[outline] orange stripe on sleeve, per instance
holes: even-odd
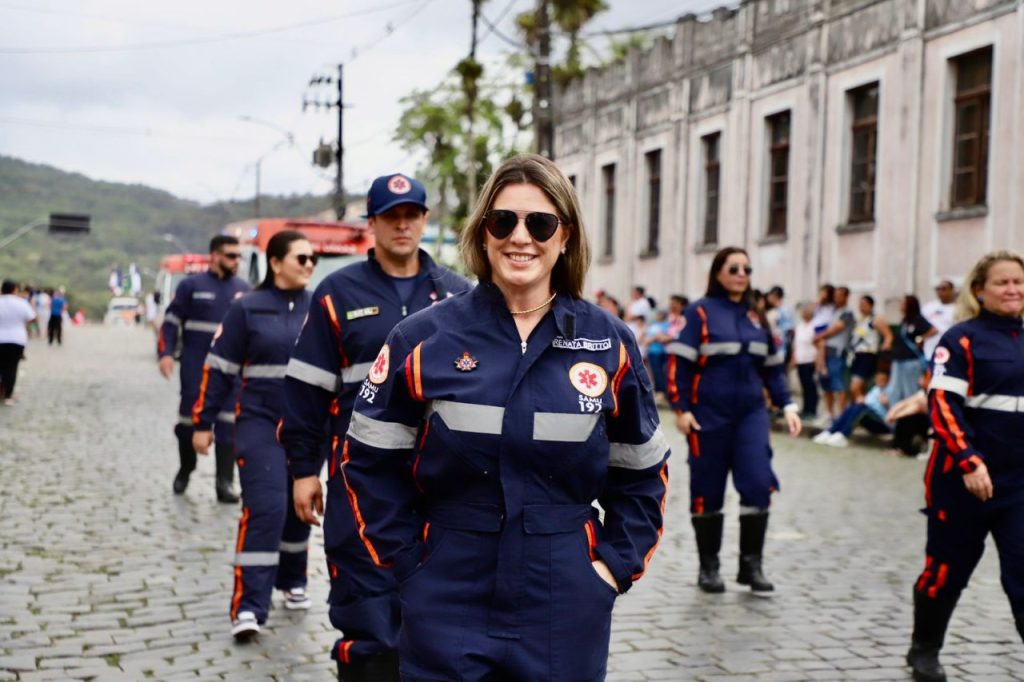
[[[359,536],[375,565],[384,568],[389,568],[392,564],[382,562],[376,549],[366,534],[366,524],[359,505],[358,496],[349,483],[345,471],[345,465],[350,461],[349,452],[349,444],[346,438],[342,450],[342,474],[346,489],[356,522],[358,532]]]
[[[588,554],[591,561],[593,562],[598,559],[595,549],[597,544],[594,526],[592,520],[588,520],[584,526],[587,539]]]
[[[967,337],[961,337],[959,342],[965,352],[967,368],[967,374],[968,386],[967,395],[970,396],[974,395],[974,367],[973,354],[971,348],[971,340]]]
[[[626,371],[630,365],[629,357],[624,344],[620,342],[619,365],[612,381],[612,388],[613,408],[612,417],[617,417],[619,413],[618,393]]]
[[[204,364],[202,372],[202,377],[198,397],[192,408],[192,420],[193,424],[198,425],[203,410],[205,406],[206,396],[208,386],[210,369],[209,365]]]
[[[337,339],[338,349],[342,367],[347,367],[349,363],[343,347],[341,325],[331,295],[327,294],[320,301],[328,316],[331,327]]]
[[[669,355],[667,362],[667,391],[670,402],[675,403],[680,400],[678,388],[676,384],[677,364],[677,359],[675,355]]]
[[[660,504],[661,520],[657,532],[657,539],[653,545],[646,554],[644,560],[644,567],[640,572],[633,575],[632,578],[635,581],[641,578],[645,573],[648,567],[649,563],[660,543],[663,533],[665,510],[667,499],[669,484],[667,465],[666,461],[660,470],[659,475],[663,483],[664,488]]]
[[[414,348],[412,355],[413,357],[413,374],[414,390],[413,397],[420,402],[424,400],[422,383],[421,368],[421,360],[422,342]]]
[[[938,388],[935,392],[935,397],[943,417],[949,428],[951,435],[956,446],[955,452],[959,452],[967,449],[967,445],[965,436],[954,416],[946,398],[946,391]]]

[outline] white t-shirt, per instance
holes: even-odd
[[[7,343],[25,346],[28,340],[27,336],[26,323],[36,318],[36,314],[32,307],[24,298],[12,294],[0,295],[0,343]]]
[[[646,321],[651,312],[651,307],[649,302],[645,296],[632,301],[627,305],[625,318],[629,319],[630,318],[639,318],[642,320]]]
[[[925,304],[921,311],[923,317],[937,330],[936,334],[924,340],[923,351],[927,358],[931,358],[934,351],[942,335],[954,324],[956,303],[945,304],[936,299]]]
[[[793,355],[795,364],[804,364],[813,363],[817,356],[817,349],[813,342],[815,335],[815,328],[813,322],[805,322],[802,320],[797,323],[795,329],[793,343]]]

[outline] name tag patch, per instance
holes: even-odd
[[[610,350],[612,345],[610,339],[603,339],[595,340],[583,338],[567,339],[558,335],[552,342],[552,347],[557,348],[571,350],[583,350],[595,352]]]
[[[198,292],[193,292],[192,296],[193,300],[199,299],[200,300],[216,300],[216,294],[212,292],[196,291]]]
[[[379,307],[375,306],[374,306],[346,311],[346,320],[350,321],[356,319],[369,316],[374,316],[379,314]]]

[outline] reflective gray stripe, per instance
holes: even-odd
[[[417,428],[394,422],[387,422],[374,419],[358,412],[353,412],[347,436],[368,446],[384,449],[410,449],[415,445]]]
[[[698,353],[697,349],[679,342],[673,342],[666,345],[665,348],[666,353],[679,356],[691,361],[697,361]]]
[[[650,439],[646,443],[640,444],[610,443],[609,466],[638,470],[646,469],[660,463],[669,449],[669,445],[660,429],[657,429]]]
[[[714,355],[738,355],[741,351],[743,345],[739,342],[718,342],[714,343],[701,344],[699,351],[701,355],[711,356]]]
[[[268,364],[257,364],[255,365],[249,365],[242,368],[242,376],[246,378],[285,378],[289,366],[285,364],[278,365]]]
[[[943,375],[933,377],[929,385],[929,390],[945,390],[956,394],[966,398],[968,390],[968,381],[953,377]]]
[[[767,358],[764,363],[764,367],[772,367],[779,366],[783,364],[785,360],[784,355],[777,354]]]
[[[190,426],[194,425],[191,416],[178,415],[178,424]]]
[[[184,329],[190,331],[195,331],[209,333],[215,333],[219,327],[219,323],[194,320],[186,320],[184,324]]]
[[[164,323],[169,323],[175,326],[180,326],[181,323],[179,318],[173,313],[165,313],[164,319]]]
[[[243,552],[235,554],[235,566],[276,566],[279,562],[279,556],[278,552]]]
[[[308,542],[288,542],[282,541],[279,548],[280,552],[289,553],[305,553],[308,549]]]
[[[428,415],[436,411],[449,429],[456,431],[495,435],[501,435],[504,415],[504,407],[491,406],[440,400],[436,400],[431,403],[428,409]]]
[[[320,368],[292,357],[287,365],[286,376],[294,378],[308,384],[320,387],[333,393],[337,392],[339,388],[339,378],[338,376]]]
[[[599,414],[547,413],[534,413],[533,439],[539,441],[584,442],[588,439],[598,420]]]
[[[374,363],[372,362],[360,363],[343,369],[341,373],[341,382],[347,384],[360,383],[365,379]]]
[[[748,352],[753,355],[766,356],[768,353],[768,345],[763,342],[750,342],[748,345]]]
[[[1024,412],[1024,397],[1005,395],[991,394],[979,394],[973,396],[967,397],[965,402],[966,406],[979,409],[986,409],[1007,412]]]
[[[240,370],[240,365],[229,361],[219,356],[209,352],[205,360],[205,364],[225,374],[232,375],[237,375]]]
[[[221,422],[234,424],[236,420],[236,416],[234,412],[228,411],[218,412],[216,419]]]

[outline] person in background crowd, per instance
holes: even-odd
[[[927,386],[929,381],[929,374],[925,372],[920,381],[920,389],[909,397],[892,405],[886,416],[886,422],[892,425],[893,436],[892,445],[886,454],[913,457],[918,457],[928,438],[930,423],[928,416]]]
[[[652,390],[633,335],[624,324],[580,298],[590,253],[575,192],[565,175],[548,159],[533,154],[510,157],[489,178],[460,238],[463,260],[480,283],[475,289],[398,323],[363,384],[344,446],[343,476],[367,552],[378,566],[390,566],[400,585],[402,606],[401,669],[402,680],[519,680],[598,681],[606,675],[613,605],[644,574],[661,535],[668,474],[669,445],[660,430]],[[350,564],[342,570],[364,572],[369,569]]]
[[[818,358],[823,352],[823,341],[815,341],[816,336],[813,321],[816,306],[808,301],[799,306],[799,320],[794,328],[793,347],[790,362],[790,366],[796,369],[801,387],[803,399],[803,407],[800,415],[801,419],[808,420],[816,419],[818,403],[818,389],[815,377]]]
[[[398,679],[398,643],[401,620],[397,585],[393,572],[376,566],[362,544],[360,530],[339,467],[347,452],[342,446],[358,393],[369,390],[363,383],[393,327],[403,319],[468,289],[467,281],[435,263],[419,245],[429,217],[425,187],[415,179],[398,173],[375,178],[367,197],[367,221],[375,236],[375,245],[366,259],[330,274],[315,290],[309,316],[291,355],[284,387],[287,409],[279,434],[288,457],[296,514],[305,523],[319,524],[315,513],[324,513],[324,496],[319,477],[323,462],[321,447],[326,442],[330,444],[324,525],[324,545],[331,588],[328,599],[330,623],[341,632],[330,652],[343,682],[386,682]],[[446,366],[461,377],[457,362]]]
[[[799,435],[802,426],[785,384],[782,359],[776,352],[768,328],[755,323],[749,258],[743,249],[728,246],[717,252],[712,262],[705,296],[686,309],[687,322],[680,337],[669,346],[668,383],[670,403],[675,411],[677,428],[689,439],[691,521],[695,531],[700,565],[697,586],[707,593],[722,593],[726,588],[719,574],[719,553],[722,539],[724,495],[729,473],[740,496],[740,557],[737,581],[761,596],[775,589],[763,573],[762,559],[772,493],[780,488],[771,466],[770,423],[764,393],[767,388],[774,406],[782,408],[790,435]]]
[[[606,310],[613,316],[622,319],[624,314],[623,308],[616,298],[610,295],[605,294],[598,302],[598,306]]]
[[[920,305],[916,296],[906,294],[901,303],[902,318],[892,346],[891,383],[890,400],[895,403],[909,397],[918,390],[919,380],[925,371],[927,362],[922,349],[924,340],[937,334],[936,329],[920,315]]]
[[[49,288],[38,291],[35,302],[36,314],[36,319],[35,323],[37,331],[37,335],[41,337],[41,325],[44,321],[48,323],[51,311],[51,303],[53,290]]]
[[[934,288],[937,298],[923,305],[920,313],[936,330],[936,334],[925,338],[922,350],[926,358],[930,360],[942,334],[950,328],[955,322],[956,303],[956,292],[953,283],[949,280],[943,280]]]
[[[305,591],[310,527],[296,517],[284,451],[275,433],[285,410],[284,385],[289,356],[305,320],[311,297],[305,288],[315,268],[317,258],[308,239],[299,231],[285,230],[272,235],[267,246],[267,275],[256,290],[232,302],[209,349],[203,368],[203,379],[193,411],[193,448],[205,456],[214,438],[212,428],[219,414],[234,397],[235,382],[240,375],[245,384],[236,408],[236,449],[243,502],[236,546],[233,594],[230,607],[231,635],[242,642],[259,633],[268,616],[274,587],[283,591],[285,609],[309,609],[311,602]]]
[[[160,312],[160,291],[152,290],[146,294],[144,301],[145,317],[146,325],[150,327],[155,333],[159,334],[159,330],[160,324],[159,320]]]
[[[828,419],[832,419],[844,410],[846,405],[846,353],[849,346],[855,322],[853,312],[848,308],[849,289],[846,286],[835,288],[833,297],[834,305],[832,317],[825,330],[818,333],[817,340],[824,340],[825,360],[825,373],[821,378],[821,382]]]
[[[685,309],[689,304],[689,300],[686,296],[679,294],[674,294],[670,298],[668,314],[669,332],[673,339],[678,337],[685,325],[685,317],[684,313]]]
[[[666,375],[665,371],[666,363],[665,344],[672,342],[676,338],[670,335],[670,325],[667,311],[662,310],[655,312],[655,319],[646,326],[645,333],[642,343],[643,349],[654,385],[656,394],[664,394],[666,387]]]
[[[836,290],[834,286],[830,284],[823,284],[819,289],[819,294],[812,321],[816,334],[823,332],[827,329],[832,322],[835,315],[835,294]],[[822,361],[822,369],[824,372],[824,364]]]
[[[857,403],[864,401],[866,385],[878,368],[879,354],[890,352],[893,341],[893,335],[887,322],[875,313],[875,302],[873,296],[865,295],[860,298],[858,305],[859,316],[854,324],[850,348],[853,353],[853,360],[850,367],[850,390],[853,401]]]
[[[834,447],[847,447],[849,438],[854,428],[861,426],[873,434],[888,434],[892,430],[885,420],[889,407],[889,402],[887,393],[888,383],[888,372],[879,369],[874,378],[874,386],[870,391],[845,409],[828,429],[823,431],[813,438],[813,442]]]
[[[48,345],[53,345],[55,340],[58,345],[62,345],[63,318],[67,304],[65,293],[65,288],[61,285],[51,297],[50,314],[47,330]]]
[[[649,299],[646,295],[645,288],[641,286],[635,286],[632,291],[630,301],[626,307],[624,319],[638,340],[643,338],[644,328],[652,312],[652,307]]]
[[[27,332],[29,338],[41,337],[41,331],[39,322],[38,307],[38,299],[42,292],[30,285],[26,284],[23,289],[26,300],[36,313],[36,317],[28,323]]]
[[[792,310],[784,302],[785,293],[782,287],[776,285],[771,288],[766,295],[768,310],[768,320],[777,335],[776,341],[777,347],[781,349],[785,365],[789,367],[794,332],[796,325],[796,319]]]
[[[174,494],[183,494],[197,462],[192,442],[193,426],[192,409],[199,394],[204,362],[214,336],[232,301],[250,290],[249,284],[236,276],[240,262],[241,252],[237,238],[226,235],[216,235],[210,241],[210,266],[208,271],[186,277],[178,286],[165,314],[157,344],[159,372],[168,380],[174,370],[174,353],[180,333],[182,342],[180,361],[180,396],[178,420],[174,430],[178,443],[180,465],[172,484]],[[233,488],[235,461],[233,445],[234,437],[234,411],[223,411],[218,416],[215,431],[216,443],[215,450],[216,468],[215,489],[218,501],[225,503],[236,503],[239,499]]]
[[[37,317],[31,305],[21,296],[16,283],[10,280],[4,280],[0,286],[0,401],[6,406],[15,405],[14,391],[18,368],[28,341],[27,325]]]
[[[925,475],[927,534],[925,567],[913,587],[914,627],[907,659],[916,680],[944,682],[947,678],[938,658],[952,613],[984,551],[987,537],[991,534],[999,555],[1002,583],[1020,637],[1024,640],[1024,411],[1015,408],[1024,400],[1024,258],[1011,251],[996,251],[983,256],[968,273],[960,299],[959,321],[942,336],[933,355],[928,407],[937,438]]]

